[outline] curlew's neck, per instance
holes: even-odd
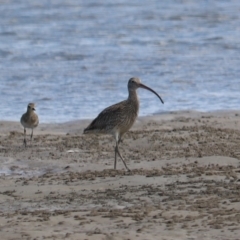
[[[138,97],[137,92],[136,90],[129,90],[129,92],[128,101],[131,102],[132,105],[134,105],[138,113],[139,107],[139,101]]]

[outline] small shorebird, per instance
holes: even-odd
[[[33,133],[33,129],[37,127],[39,123],[38,115],[34,112],[35,110],[35,104],[33,103],[29,103],[27,108],[27,112],[23,114],[20,121],[22,125],[24,128],[24,144],[26,148],[26,128],[28,128],[32,129],[31,137],[31,141],[32,141]]]
[[[139,102],[136,89],[143,88],[148,90],[158,96],[162,103],[164,103],[162,99],[155,91],[143,84],[141,82],[139,78],[133,77],[128,82],[128,87],[129,95],[127,99],[123,101],[108,107],[101,112],[90,124],[85,130],[84,128],[84,134],[89,133],[95,133],[112,134],[114,137],[116,142],[115,151],[115,156],[114,169],[116,169],[117,159],[117,154],[119,155],[125,166],[128,171],[130,171],[125,162],[119,150],[118,146],[120,142],[123,135],[131,128],[135,121],[138,115],[139,107]]]

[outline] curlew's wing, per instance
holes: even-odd
[[[84,128],[84,133],[97,132],[102,133],[100,132],[105,133],[109,132],[121,123],[123,113],[127,107],[126,100],[121,102],[120,102],[104,109],[90,124],[85,130]]]

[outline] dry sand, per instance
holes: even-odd
[[[82,135],[82,131],[90,121],[79,121],[60,124],[40,124],[34,135],[34,140],[26,149],[23,145],[23,131],[19,122],[0,122],[1,133],[0,138],[0,159],[1,163],[0,172],[0,229],[1,239],[86,239],[90,240],[149,239],[192,239],[240,239],[240,111],[235,111],[225,112],[204,113],[194,112],[177,112],[138,119],[133,128],[124,136],[120,149],[132,173],[126,172],[121,161],[118,161],[117,171],[113,171],[114,155],[114,141],[112,137],[107,135]]]

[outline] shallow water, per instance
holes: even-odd
[[[19,120],[21,115],[25,111],[28,102],[37,102],[37,112],[40,118],[40,122],[63,122],[78,119],[93,118],[104,108],[127,97],[127,80],[133,76],[139,76],[145,84],[151,87],[161,95],[165,102],[163,106],[156,96],[145,90],[139,90],[141,102],[140,115],[148,115],[170,111],[187,109],[205,111],[227,109],[239,109],[240,75],[239,63],[240,59],[239,51],[240,47],[240,2],[236,0],[224,1],[178,1],[174,0],[164,1],[114,1],[108,0],[103,3],[96,1],[76,1],[72,0],[58,1],[22,1],[10,0],[1,2],[0,9],[1,20],[0,37],[0,120]]]

